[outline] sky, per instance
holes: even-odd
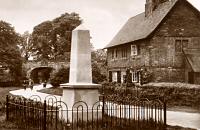
[[[85,26],[90,32],[91,38],[92,36],[91,42],[96,49],[100,49],[106,46],[112,39],[129,18],[138,14],[144,12],[145,2],[147,0],[0,0],[0,20],[8,22],[15,28],[16,32],[23,34],[26,31],[32,32],[34,26],[35,26],[46,20],[52,20],[57,17],[66,12],[70,13],[74,12],[78,13],[83,20]],[[200,0],[188,0],[198,9],[200,10]]]

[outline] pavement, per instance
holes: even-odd
[[[28,88],[26,89],[21,89],[8,92],[11,93],[13,95],[21,96],[28,99],[32,97],[37,95],[38,96],[40,97],[42,103],[43,101],[44,103],[45,98],[51,95],[52,94],[49,94],[38,92],[38,90],[44,89],[43,85],[41,84],[37,85],[35,85],[34,84],[33,89]],[[61,96],[55,95],[53,95],[58,101],[61,100]],[[51,84],[47,84],[46,87],[47,88],[51,88],[52,86]]]

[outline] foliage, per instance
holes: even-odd
[[[117,94],[122,95],[129,94],[133,94],[133,90],[134,90],[136,86],[132,83],[122,83],[124,84],[113,82],[105,82],[101,85],[103,86],[101,90],[100,88],[100,93],[104,92],[104,94],[108,95]]]
[[[149,83],[152,79],[152,73],[145,68],[142,72],[141,70],[141,74],[142,84],[144,84]]]
[[[104,66],[106,64],[106,60],[107,54],[105,50],[103,49],[96,49],[98,50],[93,50],[91,54],[92,56],[92,62],[104,63]]]
[[[106,56],[107,58],[106,51],[99,49],[100,50],[96,50],[92,51],[91,55],[92,57],[92,74],[93,82],[96,83],[101,83],[105,81],[106,81],[107,67]]]
[[[19,45],[18,45],[20,49],[21,55],[24,59],[26,61],[29,59],[33,52],[32,51],[33,44],[32,43],[32,38],[31,34],[27,31],[25,32],[23,32],[25,33],[21,35],[21,37]]]
[[[63,83],[65,83],[69,82],[69,68],[62,68],[57,72],[52,74],[52,76],[50,80],[50,83],[54,86],[56,87]],[[100,70],[97,65],[93,63],[92,66],[92,72],[93,78],[92,76],[93,83],[100,83],[106,80],[106,76],[101,74],[100,71]]]
[[[158,98],[163,99],[163,96],[166,101],[167,101],[167,105],[170,107],[179,106],[184,107],[188,107],[199,108],[200,106],[199,101],[200,103],[200,88],[198,87],[189,87],[191,86],[190,84],[186,84],[178,83],[169,83],[171,84],[165,83],[165,85],[156,85],[156,83],[152,84],[147,84],[143,86],[137,86],[133,85],[135,84],[129,85],[133,87],[127,87],[127,84],[113,83],[107,83],[107,82],[103,84],[104,94],[108,95],[117,94],[121,96],[127,95],[130,94],[133,96],[140,98],[144,98],[153,99]],[[101,88],[100,90],[101,94],[103,92]]]
[[[132,76],[130,72],[130,69],[127,69],[126,72],[126,81],[124,82],[131,83],[132,83],[132,77],[130,76]]]
[[[93,83],[100,83],[106,80],[106,76],[103,74],[102,74],[100,69],[96,63],[92,63],[92,79]]]
[[[55,87],[59,86],[60,84],[69,82],[69,68],[61,68],[59,71],[53,74],[50,80],[50,83]]]
[[[2,21],[0,21],[0,56],[1,54],[0,61],[2,66],[3,64],[3,67],[8,68],[8,73],[11,74],[12,77],[14,77],[14,81],[17,83],[19,83],[22,71],[22,60],[19,49],[17,46],[17,45],[20,41],[20,36],[16,33],[14,29],[9,23]]]
[[[70,52],[71,44],[71,33],[73,29],[80,25],[81,21],[81,20],[78,14],[76,13],[72,13],[70,14],[66,13],[51,21],[46,21],[34,27],[32,35],[33,45],[32,51],[37,53],[34,55],[36,56],[38,60],[45,59],[50,59],[48,60],[55,59],[53,60],[60,59],[65,59],[68,55],[69,57],[68,52]]]

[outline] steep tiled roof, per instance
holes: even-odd
[[[127,22],[121,29],[108,45],[105,48],[113,47],[114,46],[123,44],[134,41],[146,38],[151,34],[162,21],[165,17],[170,11],[175,4],[176,4],[178,0],[171,0],[167,2],[165,2],[163,3],[156,8],[150,16],[146,17],[145,18],[145,13],[142,13],[134,17],[130,18]]]

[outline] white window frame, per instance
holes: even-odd
[[[136,71],[132,71],[132,82],[138,82],[139,78],[138,72]]]
[[[113,71],[112,74],[112,82],[117,82],[117,76],[118,78],[117,74],[117,71]]]
[[[138,49],[137,45],[133,44],[135,45],[131,45],[131,56],[135,56],[138,55]]]

